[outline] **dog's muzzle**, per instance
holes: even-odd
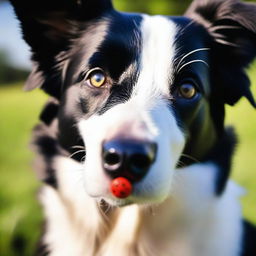
[[[102,159],[103,167],[106,173],[113,179],[117,177],[124,177],[128,179],[132,182],[136,182],[141,180],[147,173],[151,166],[155,160],[157,151],[157,147],[156,143],[145,141],[138,141],[119,139],[108,141],[103,143],[102,155]]]

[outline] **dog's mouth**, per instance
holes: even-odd
[[[85,170],[90,170],[87,172],[94,176],[85,177],[87,193],[98,200],[103,198],[108,204],[116,206],[123,206],[135,203],[138,204],[147,204],[162,201],[168,194],[171,183],[174,164],[172,158],[167,156],[163,153],[167,148],[159,147],[157,143],[148,140],[120,139],[116,139],[104,141],[102,144],[102,149],[97,151],[100,159],[97,164],[93,163],[89,152],[85,162]],[[92,183],[93,179],[98,179],[97,180],[93,187]],[[169,146],[168,149],[168,155],[172,155]]]

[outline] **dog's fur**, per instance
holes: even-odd
[[[45,229],[37,255],[80,256],[150,255],[165,256],[256,256],[256,233],[254,228],[242,219],[239,201],[242,191],[233,181],[228,181],[236,139],[232,128],[224,128],[224,104],[234,105],[244,95],[255,108],[256,105],[249,89],[250,83],[245,71],[256,55],[256,5],[234,0],[195,0],[183,17],[170,17],[120,13],[114,10],[110,0],[47,0],[41,1],[11,0],[22,27],[24,38],[32,48],[34,68],[26,84],[26,89],[40,87],[52,96],[41,114],[41,122],[34,130],[34,146],[38,153],[37,168],[40,179],[45,182],[40,195],[46,218]],[[126,199],[115,199],[109,191],[110,178],[103,170],[101,158],[101,147],[103,142],[117,137],[140,141],[154,141],[158,148],[156,158],[147,175],[141,181],[133,183],[133,193]],[[103,69],[108,78],[104,88],[92,88],[86,80],[87,72],[96,67]],[[190,99],[183,98],[179,91],[182,84],[191,84],[196,87],[197,94]]]

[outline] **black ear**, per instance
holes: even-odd
[[[10,0],[13,6],[17,16],[20,21],[25,41],[30,45],[32,52],[32,60],[36,63],[26,84],[25,89],[29,90],[37,87],[41,87],[47,92],[55,97],[59,97],[61,85],[61,75],[59,71],[60,62],[63,58],[63,53],[70,48],[70,42],[78,36],[81,24],[101,17],[106,12],[113,9],[112,8],[111,0],[39,0],[35,1],[25,0]]]
[[[250,86],[250,82],[245,70],[256,56],[256,4],[242,2],[238,0],[194,0],[185,15],[206,27],[209,32],[213,37],[215,42],[212,48],[212,60],[214,64],[212,65],[214,86],[219,88],[217,89],[222,92],[221,97],[225,103],[233,105],[244,95],[255,108],[256,104],[249,88]]]

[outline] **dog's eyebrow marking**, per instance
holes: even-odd
[[[193,50],[186,54],[182,57],[177,65],[177,70],[178,70],[182,69],[179,67],[182,65],[182,61],[189,56],[195,53],[195,52],[204,51],[208,51],[211,49],[209,48],[200,48]]]

